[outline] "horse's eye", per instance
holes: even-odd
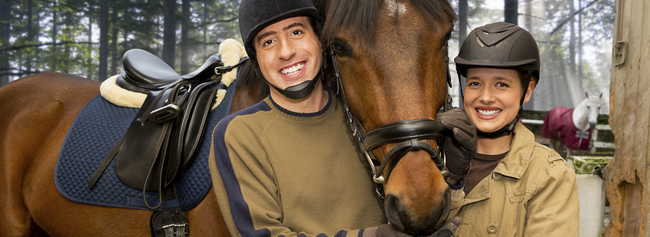
[[[346,52],[345,48],[342,44],[338,43],[334,43],[333,42],[332,47],[335,53],[339,55],[347,53]]]
[[[590,109],[590,106],[587,106],[588,109]]]
[[[451,39],[452,35],[450,31],[448,34],[447,32],[447,35],[445,37],[445,42]]]

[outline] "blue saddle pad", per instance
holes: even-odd
[[[75,202],[103,206],[150,210],[146,206],[143,199],[143,190],[129,187],[121,183],[115,172],[115,158],[111,161],[93,188],[87,189],[88,181],[106,155],[126,132],[139,109],[122,107],[112,104],[99,95],[94,98],[82,109],[73,122],[67,134],[59,154],[55,170],[55,184],[60,193],[68,199]],[[201,202],[212,186],[208,163],[212,131],[220,120],[229,114],[236,86],[236,80],[227,90],[226,97],[218,107],[209,114],[208,123],[201,145],[191,165],[184,171],[180,180],[175,183],[178,196],[176,200],[165,202],[157,209],[179,206],[184,210],[192,209]],[[160,199],[157,191],[147,191],[145,195],[150,206],[158,205]],[[226,87],[221,84],[216,86]]]

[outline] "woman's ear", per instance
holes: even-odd
[[[524,99],[523,104],[525,104],[529,102],[532,95],[533,91],[535,87],[535,82],[534,80],[530,80],[528,87],[526,91],[526,94]]]

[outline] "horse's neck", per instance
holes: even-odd
[[[584,131],[588,129],[589,127],[589,123],[588,118],[589,112],[587,108],[587,104],[588,100],[583,100],[574,110],[572,116],[573,123],[575,127],[579,130]]]

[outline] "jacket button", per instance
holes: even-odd
[[[502,175],[498,173],[493,173],[493,176],[494,180],[498,181],[502,179]]]
[[[489,224],[487,231],[489,234],[493,234],[497,233],[497,227],[495,225],[491,224],[490,226]]]

